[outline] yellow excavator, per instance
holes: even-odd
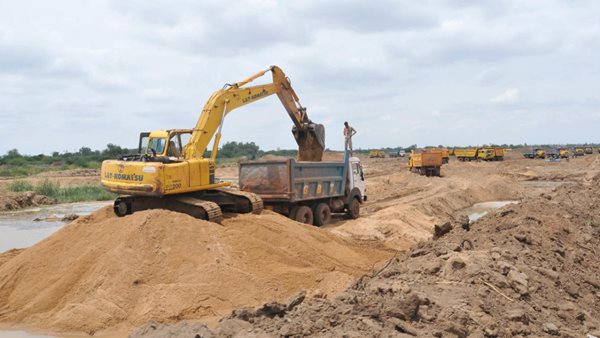
[[[294,123],[292,132],[299,147],[298,161],[321,161],[325,145],[324,125],[311,122],[290,81],[279,67],[272,66],[238,83],[228,84],[213,94],[206,103],[194,129],[183,129],[163,130],[140,133],[137,155],[124,156],[119,160],[107,160],[102,163],[101,176],[101,184],[107,191],[122,195],[114,201],[114,211],[119,216],[124,216],[140,210],[153,209],[165,209],[188,214],[194,217],[218,223],[222,220],[222,211],[238,213],[260,213],[263,208],[262,200],[255,194],[232,189],[229,182],[218,182],[215,178],[216,159],[225,116],[235,109],[272,95],[276,94]],[[272,74],[272,82],[260,85],[246,86],[269,72]],[[210,158],[203,157],[214,135]]]

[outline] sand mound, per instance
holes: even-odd
[[[15,323],[52,331],[82,331],[90,333],[113,326],[132,327],[148,321],[169,322],[185,319],[207,319],[221,316],[238,307],[251,306],[273,299],[284,300],[304,288],[332,294],[346,287],[353,278],[371,269],[374,263],[389,257],[389,252],[355,245],[321,229],[296,223],[272,212],[265,212],[261,215],[239,215],[228,218],[220,225],[195,219],[185,215],[162,210],[143,211],[123,218],[117,218],[108,207],[67,225],[50,237],[4,262],[0,267],[0,322],[7,324]]]

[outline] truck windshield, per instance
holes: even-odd
[[[153,155],[154,155],[152,150],[154,150],[155,151],[157,155],[163,154],[165,147],[166,143],[166,139],[162,138],[150,138],[148,141],[148,145],[146,150],[146,154]]]

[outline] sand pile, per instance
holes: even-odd
[[[509,205],[469,226],[467,222],[454,222],[438,228],[440,237],[420,244],[408,252],[390,260],[384,268],[360,279],[349,289],[334,299],[308,299],[301,303],[268,303],[259,308],[237,310],[222,320],[218,328],[211,331],[201,325],[193,329],[207,337],[231,336],[236,333],[278,336],[336,335],[343,332],[348,337],[381,336],[454,337],[489,337],[552,336],[571,337],[600,336],[600,265],[598,259],[600,244],[600,181],[596,176],[592,185],[566,186],[533,198],[525,198],[519,205]],[[146,325],[134,333],[133,337],[169,337],[165,332],[177,332],[176,326],[165,327]]]
[[[253,306],[272,299],[283,300],[303,289],[319,289],[321,294],[332,294],[347,287],[352,280],[389,256],[389,252],[353,244],[317,228],[300,224],[268,211],[260,215],[240,215],[227,218],[222,225],[198,220],[182,214],[159,210],[141,212],[118,219],[108,206],[90,216],[81,218],[66,226],[47,239],[30,248],[0,257],[15,257],[0,260],[0,322],[54,331],[82,331],[90,333],[113,326],[129,327],[140,325],[150,320],[162,322],[219,317],[238,307]]]

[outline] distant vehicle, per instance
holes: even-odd
[[[546,153],[546,157],[551,160],[554,159],[559,159],[560,157],[560,150],[558,149],[554,149],[547,152]]]
[[[388,155],[391,158],[405,157],[406,154],[404,150],[400,150],[393,152],[389,152]]]
[[[559,157],[562,158],[569,158],[570,153],[568,149],[564,148],[560,148],[558,149],[559,153]]]
[[[543,149],[535,148],[531,150],[524,153],[523,154],[524,157],[526,158],[533,159],[537,158],[541,159],[545,159],[546,157],[546,153]]]
[[[585,154],[593,154],[593,148],[589,147],[586,147],[585,150]]]
[[[585,152],[583,148],[575,148],[574,151],[574,156],[584,156],[585,154]]]
[[[385,152],[382,150],[371,150],[369,153],[369,157],[372,158],[385,158]]]
[[[417,173],[421,175],[430,176],[441,176],[442,156],[442,152],[434,150],[428,150],[417,153],[413,151],[410,155],[408,165],[410,171]]]
[[[454,150],[455,157],[460,161],[470,161],[477,160],[478,156],[478,148],[468,148],[458,149],[458,148]]]

